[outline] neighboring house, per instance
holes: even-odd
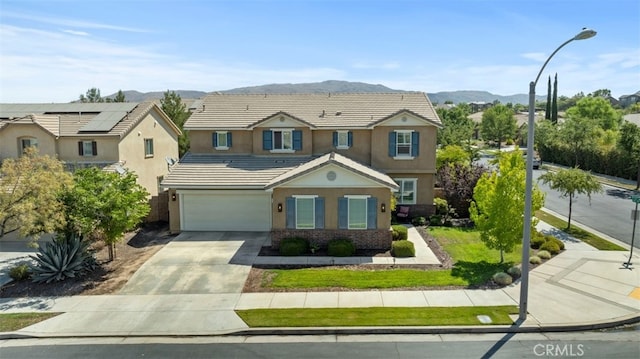
[[[640,102],[640,91],[630,95],[624,95],[620,97],[619,102],[620,106],[624,108],[628,107],[636,103]]]
[[[309,238],[322,245],[332,238],[350,238],[361,248],[389,248],[391,241],[389,226],[391,217],[390,202],[394,194],[398,199],[398,203],[410,206],[413,215],[426,215],[432,212],[435,168],[436,133],[441,123],[425,93],[395,93],[391,94],[293,94],[289,95],[219,94],[207,95],[185,124],[191,141],[190,151],[171,171],[161,184],[170,190],[170,227],[172,231],[272,231],[272,245],[278,248],[281,238],[295,236]]]
[[[134,171],[138,176],[138,181],[150,194],[151,211],[148,221],[168,220],[167,197],[166,193],[160,198],[159,184],[162,178],[168,171],[168,162],[177,161],[178,153],[178,137],[181,132],[160,108],[152,102],[141,103],[77,103],[55,104],[0,104],[0,161],[9,158],[15,158],[21,155],[26,147],[36,146],[41,154],[54,156],[63,161],[69,170],[92,166],[114,171]]]

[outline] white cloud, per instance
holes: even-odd
[[[352,67],[356,69],[379,70],[392,70],[400,68],[400,64],[396,62],[389,62],[377,64],[365,62],[357,62],[352,65]]]
[[[145,33],[150,31],[144,29],[129,27],[93,22],[74,20],[57,17],[33,15],[13,12],[11,11],[2,11],[2,17],[32,21],[33,22],[70,27],[90,29],[100,29],[120,31],[128,32]]]
[[[66,29],[68,30],[62,30],[62,32],[67,33],[72,35],[83,36],[89,36],[89,33],[82,31],[70,30]]]
[[[548,57],[548,54],[543,53],[539,52],[535,52],[537,53],[524,53],[520,55],[520,56],[524,58],[529,59],[536,61],[541,62],[545,61]]]

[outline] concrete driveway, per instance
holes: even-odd
[[[269,238],[269,233],[265,232],[183,232],[152,257],[143,265],[138,270],[121,290],[120,294],[134,295],[163,294],[206,294],[241,293],[242,289],[253,263],[261,248]]]

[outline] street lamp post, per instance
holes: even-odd
[[[535,79],[529,85],[529,102],[528,125],[527,150],[526,167],[525,197],[524,220],[522,251],[522,271],[520,297],[519,320],[524,321],[527,317],[528,296],[529,274],[529,256],[531,233],[532,207],[533,158],[534,147],[533,149],[535,124],[535,87],[544,69],[553,56],[562,48],[569,43],[575,40],[581,40],[590,38],[596,35],[596,31],[589,29],[583,28],[583,30],[575,36],[562,44],[547,58]]]

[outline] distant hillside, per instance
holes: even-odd
[[[270,84],[257,86],[237,88],[226,90],[219,90],[216,92],[236,94],[313,93],[382,93],[407,92],[404,90],[392,89],[383,85],[344,81],[330,80],[316,83],[282,84]],[[513,103],[528,104],[528,94],[519,94],[507,96],[498,95],[485,91],[450,91],[446,92],[428,93],[430,100],[434,103],[442,104],[447,101],[451,101],[456,104],[463,102],[467,103],[474,102],[493,102],[497,100],[503,103]],[[143,93],[136,91],[123,91],[128,102],[139,102],[147,100],[157,100],[163,98],[164,91],[149,92]],[[208,92],[185,90],[174,90],[183,99],[197,99],[205,96]],[[546,96],[537,96],[537,100],[546,101]],[[115,93],[105,97],[113,98]]]
[[[370,84],[359,82],[354,82],[331,80],[315,83],[285,84],[271,84],[258,86],[238,88],[218,92],[233,94],[256,94],[293,93],[369,93],[374,92],[379,93],[406,92],[402,90],[395,90],[379,84]]]
[[[503,104],[512,103],[528,104],[528,94],[518,94],[506,96],[498,95],[485,91],[451,91],[449,92],[445,92],[429,93],[428,96],[432,102],[442,104],[447,101],[451,101],[456,104],[461,103],[481,102],[490,103],[496,100]],[[546,101],[546,96],[536,96],[537,101]]]

